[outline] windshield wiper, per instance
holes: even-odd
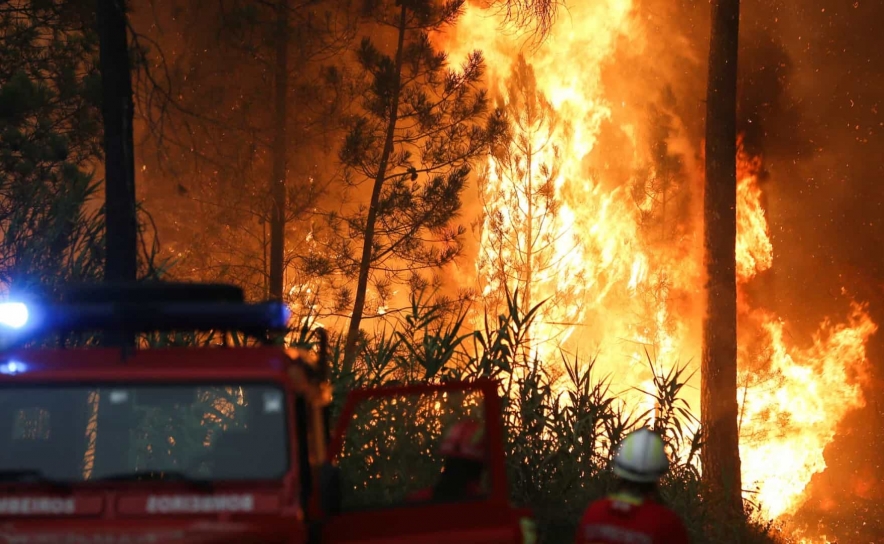
[[[97,479],[94,481],[121,482],[144,481],[158,481],[181,482],[189,484],[202,489],[210,490],[214,487],[210,480],[192,478],[184,473],[176,471],[168,471],[149,470],[145,471],[137,471],[106,476]]]
[[[0,483],[7,483],[11,482],[18,483],[31,483],[48,484],[54,487],[65,489],[69,489],[71,484],[51,479],[46,477],[42,471],[37,469],[11,469],[9,470],[0,470]]]

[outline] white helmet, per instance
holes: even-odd
[[[617,476],[625,480],[641,483],[653,483],[666,473],[669,467],[669,461],[664,448],[664,442],[658,434],[646,428],[641,428],[627,435],[624,439],[615,455],[613,471]]]

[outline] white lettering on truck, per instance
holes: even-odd
[[[214,495],[208,496],[190,495],[150,496],[147,501],[146,510],[150,513],[162,514],[179,513],[206,513],[229,512],[249,512],[254,510],[254,497],[248,494],[242,495]]]
[[[51,515],[68,514],[74,514],[76,506],[75,499],[71,498],[38,497],[18,498],[0,497],[0,515],[22,515],[45,514]]]

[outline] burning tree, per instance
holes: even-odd
[[[679,259],[688,257],[692,247],[683,242],[694,234],[694,219],[690,205],[691,194],[688,174],[685,169],[683,157],[671,148],[670,140],[676,133],[673,116],[669,112],[673,107],[674,98],[664,92],[660,106],[653,104],[648,105],[647,155],[632,172],[629,185],[637,213],[636,217],[639,239],[636,245],[640,250],[639,258],[633,263],[628,288],[636,302],[634,325],[636,331],[640,331],[636,339],[654,349],[657,355],[665,342],[679,333],[677,320],[673,314],[687,290],[678,277],[683,266]],[[604,134],[600,137],[599,156],[609,153],[616,156],[616,150],[611,148],[619,142],[607,142]],[[668,352],[664,356],[671,359],[675,354]]]
[[[521,311],[526,314],[536,305],[542,303],[534,323],[537,335],[529,333],[528,344],[532,350],[549,341],[560,340],[576,316],[578,306],[574,304],[582,284],[583,268],[569,266],[564,257],[579,246],[574,234],[563,228],[563,220],[558,214],[561,203],[559,190],[563,182],[560,151],[556,138],[566,138],[568,130],[537,85],[533,68],[520,55],[513,65],[501,105],[509,123],[508,138],[492,149],[491,161],[479,187],[484,211],[484,222],[482,226],[482,248],[478,257],[479,283],[486,306],[497,314],[504,304],[504,293],[517,293]],[[566,275],[570,281],[560,281]]]
[[[356,53],[361,76],[356,83],[364,93],[361,108],[348,120],[348,132],[339,156],[346,169],[345,181],[353,188],[370,183],[369,205],[331,217],[340,244],[332,253],[343,257],[343,273],[355,272],[357,282],[345,347],[344,371],[349,372],[355,358],[360,327],[366,307],[369,282],[383,295],[389,294],[391,285],[411,279],[413,285],[423,285],[421,273],[451,262],[460,252],[464,229],[450,224],[461,208],[461,195],[471,171],[471,162],[487,150],[489,142],[502,131],[498,116],[491,116],[485,127],[488,102],[485,90],[478,88],[483,72],[482,54],[474,51],[459,70],[448,69],[445,53],[435,50],[428,35],[456,22],[464,0],[453,0],[440,6],[430,0],[401,0],[395,6],[379,5],[369,13],[373,21],[389,32],[395,46],[389,53],[380,50],[372,39],[365,37]],[[362,240],[361,249],[353,256],[349,244],[351,239]]]
[[[707,307],[703,327],[703,344],[701,402],[702,421],[706,439],[702,454],[704,477],[712,490],[723,494],[723,514],[742,515],[742,493],[739,442],[737,390],[737,278],[736,261],[737,147],[736,118],[737,62],[740,0],[718,0],[712,4],[712,29],[709,60],[709,74],[706,125],[706,187],[704,207],[707,279]]]

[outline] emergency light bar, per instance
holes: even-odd
[[[19,329],[25,326],[29,320],[29,313],[28,306],[20,302],[8,302],[0,304],[0,324],[15,329]]]
[[[234,285],[215,283],[168,282],[159,281],[143,281],[139,282],[118,282],[71,284],[61,291],[61,302],[72,304],[86,304],[112,302],[154,302],[185,303],[210,302],[243,303],[245,299],[243,289]]]
[[[233,330],[256,334],[287,329],[291,313],[287,306],[282,302],[246,303],[242,301],[242,290],[233,286],[207,284],[155,283],[146,284],[89,286],[72,290],[61,304],[26,303],[15,301],[0,303],[0,328],[5,328],[17,335],[95,331],[152,332]]]
[[[281,330],[287,328],[290,313],[283,303],[272,303],[256,304],[234,303],[166,303],[129,305],[112,303],[71,305],[67,304],[30,308],[28,325],[15,327],[20,330],[33,330],[43,332],[78,332],[102,330],[120,330],[128,332],[136,332],[198,330],[237,330],[247,332],[257,332],[269,330]]]

